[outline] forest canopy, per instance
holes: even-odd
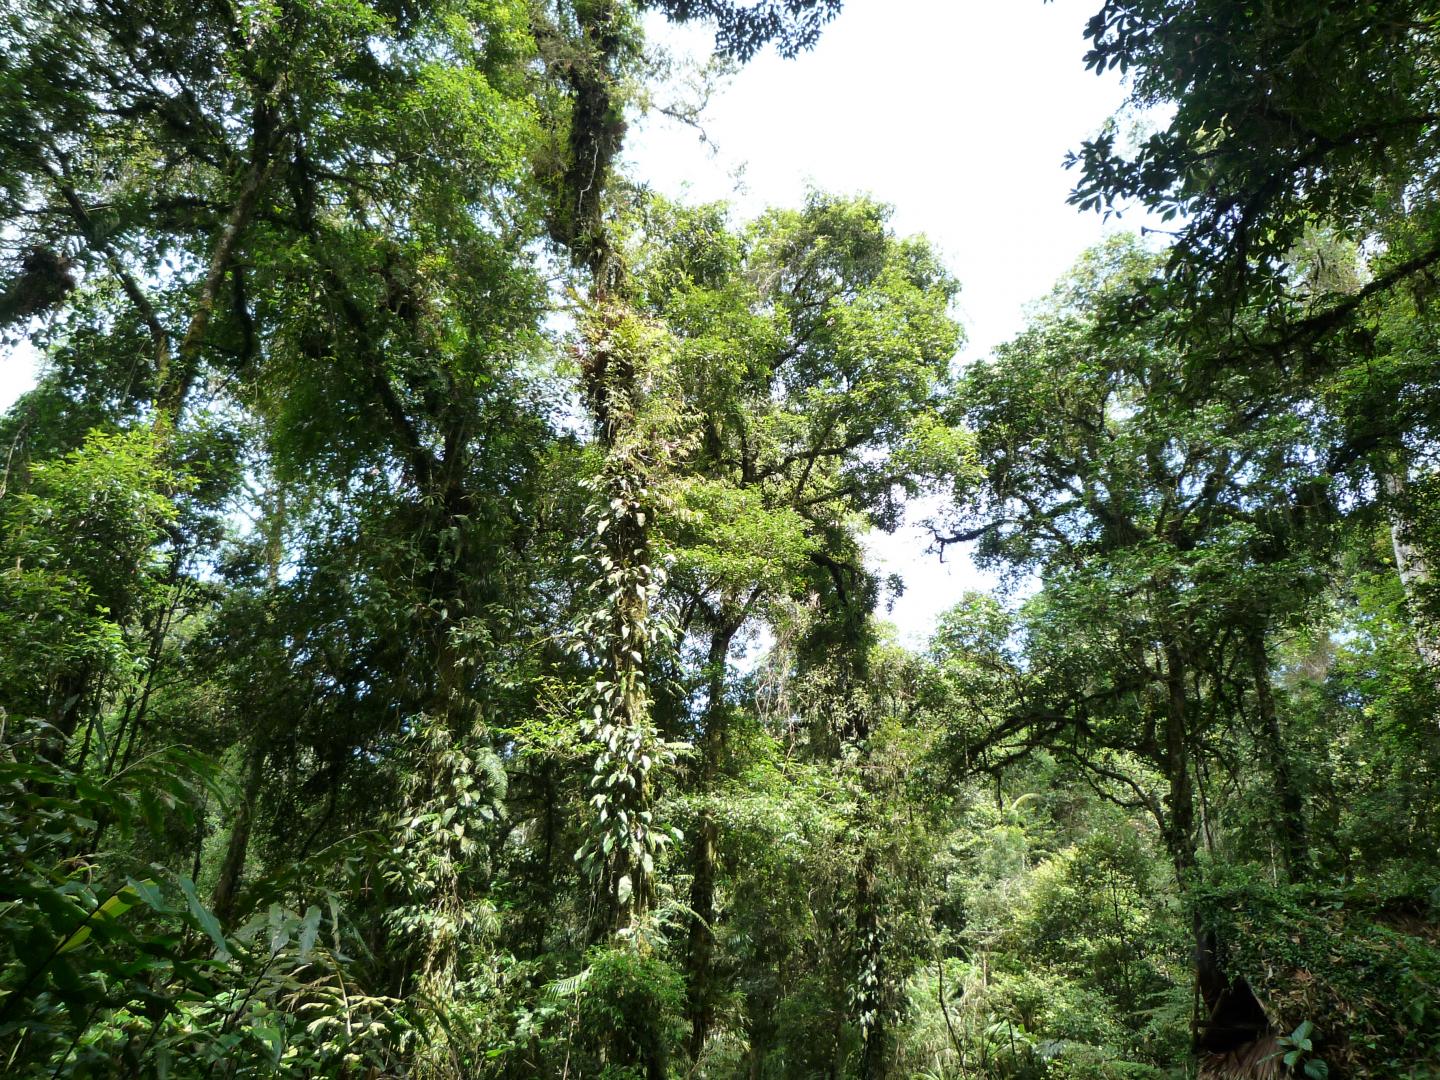
[[[1120,1080],[1440,1076],[1440,92],[1440,6],[1420,0],[1097,0],[1076,65],[1125,73],[1129,113],[1072,144],[1076,212],[1144,211],[1157,227],[1115,234],[1082,255],[1008,342],[962,365],[958,281],[934,241],[899,230],[885,196],[812,191],[760,214],[661,194],[624,151],[674,64],[646,33],[693,22],[714,39],[699,84],[772,51],[793,60],[845,15],[838,0],[11,0],[0,13],[0,339],[41,357],[39,381],[0,417],[0,1057],[13,1077]],[[909,512],[929,515],[914,561],[965,552],[1002,584],[961,597],[915,646],[885,620],[889,582],[867,558],[868,537],[898,530]]]

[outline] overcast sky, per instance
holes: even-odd
[[[643,122],[633,134],[628,155],[638,175],[665,193],[699,200],[728,199],[747,217],[768,205],[797,205],[811,186],[839,192],[867,192],[895,205],[894,224],[901,233],[924,232],[935,243],[962,284],[958,314],[967,331],[966,359],[981,356],[1020,329],[1025,304],[1043,294],[1079,253],[1107,231],[1097,215],[1081,214],[1065,203],[1073,177],[1062,168],[1063,157],[1120,106],[1123,94],[1118,77],[1085,71],[1083,27],[1100,0],[849,0],[813,51],[791,61],[767,54],[747,64],[711,102],[703,127],[718,151],[703,146],[692,129],[665,119]],[[890,615],[910,642],[924,640],[935,617],[968,588],[987,584],[962,555],[952,551],[944,567],[925,551],[925,538],[913,527],[872,544],[879,566],[903,575],[909,587]],[[33,358],[23,349],[0,356],[0,409],[33,383]],[[678,53],[709,44],[703,31],[676,33],[657,23],[655,29]]]

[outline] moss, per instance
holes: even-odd
[[[1281,1030],[1288,1032],[1307,1019],[1315,1025],[1316,1050],[1340,1076],[1440,1077],[1440,922],[1429,891],[1416,881],[1403,891],[1385,893],[1373,886],[1344,888],[1275,886],[1259,880],[1233,877],[1223,885],[1204,891],[1198,902],[1205,918],[1217,931],[1225,949],[1228,970],[1249,980]]]

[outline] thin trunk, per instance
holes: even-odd
[[[1294,881],[1305,878],[1309,867],[1308,839],[1303,798],[1296,784],[1280,725],[1272,688],[1269,658],[1262,632],[1257,630],[1249,634],[1247,643],[1261,729],[1275,789],[1276,804],[1279,812],[1276,822],[1281,854],[1289,880]]]
[[[887,974],[884,970],[881,923],[878,898],[876,894],[877,862],[873,849],[867,847],[859,862],[856,878],[857,928],[862,954],[862,971],[867,980],[862,986],[861,1007],[869,1016],[869,1023],[863,1024],[864,1036],[860,1072],[861,1080],[883,1080],[888,1072],[889,1027],[888,1022],[888,1005],[883,995]]]
[[[745,1057],[746,1077],[750,1080],[760,1080],[764,1076],[766,1063],[776,1030],[775,1016],[777,1002],[780,996],[771,985],[766,985],[757,992],[747,995],[748,1030],[748,1047]]]
[[[888,1046],[890,1039],[890,991],[883,953],[884,924],[877,889],[878,857],[875,849],[876,829],[871,807],[879,795],[872,763],[872,705],[863,697],[869,674],[868,650],[870,642],[864,614],[846,598],[844,590],[837,590],[846,606],[849,638],[837,689],[843,704],[842,738],[858,751],[859,786],[863,795],[854,824],[862,842],[854,880],[856,952],[858,956],[856,1007],[863,1036],[859,1075],[862,1080],[878,1080],[886,1075]]]
[[[1420,596],[1434,579],[1428,556],[1413,540],[1414,524],[1408,512],[1408,464],[1403,455],[1398,455],[1381,478],[1387,498],[1390,533],[1397,572],[1403,587],[1415,636],[1417,651],[1421,659],[1431,670],[1440,686],[1440,633],[1427,617],[1420,603]]]
[[[132,687],[129,693],[105,765],[105,775],[114,775],[117,763],[117,755],[121,755],[121,743],[125,742],[125,751],[118,767],[124,768],[128,763],[139,732],[144,722],[155,685],[165,640],[180,603],[181,593],[178,588],[184,552],[178,544],[171,551],[165,580],[166,598],[163,608],[154,612],[146,627],[147,647],[145,672],[138,695]]]
[[[86,728],[84,739],[74,762],[73,769],[78,774],[84,773],[93,746],[98,758],[105,757],[107,740],[105,730],[105,717],[103,709],[97,708],[91,711]],[[106,688],[105,677],[102,673],[93,689],[93,695],[96,701],[101,702],[105,700]]]
[[[1165,649],[1166,710],[1164,728],[1163,765],[1169,788],[1166,801],[1165,841],[1175,869],[1177,884],[1183,896],[1193,886],[1198,866],[1194,792],[1189,751],[1188,704],[1185,686],[1187,667],[1179,647],[1168,643]],[[1225,980],[1218,967],[1214,937],[1196,913],[1193,924],[1194,940],[1193,959],[1199,992],[1207,1016],[1213,1013],[1225,990]]]
[[[547,897],[554,895],[555,885],[554,851],[558,827],[556,808],[557,797],[553,763],[547,759],[541,765],[539,780],[544,804],[541,852],[541,865],[538,876],[541,888],[540,895]],[[537,957],[545,951],[545,935],[549,922],[548,913],[538,910],[539,906],[535,904],[533,936],[533,952]]]
[[[200,293],[183,337],[173,357],[163,341],[157,354],[155,402],[157,417],[173,425],[178,423],[185,399],[198,371],[200,354],[222,285],[233,264],[241,236],[250,224],[271,167],[276,141],[275,88],[272,84],[261,93],[253,111],[250,160],[240,180],[240,187],[228,218],[216,238]]]
[[[1187,896],[1198,882],[1197,836],[1189,725],[1190,705],[1186,692],[1187,662],[1180,648],[1172,642],[1165,647],[1166,706],[1163,765],[1169,787],[1165,836],[1182,896]],[[1193,958],[1198,996],[1202,1011],[1193,1033],[1196,1050],[1222,1053],[1260,1037],[1268,1026],[1268,1018],[1244,978],[1230,979],[1220,961],[1220,943],[1197,906],[1192,914]]]
[[[707,809],[701,813],[693,854],[693,877],[690,904],[693,913],[689,938],[689,1011],[691,1030],[689,1049],[693,1058],[699,1058],[714,1019],[712,976],[714,941],[716,848],[718,841],[718,827],[711,812]],[[707,702],[700,742],[702,756],[700,786],[702,793],[712,790],[721,767],[726,739],[726,712],[724,699],[729,649],[738,627],[727,625],[713,630],[707,660]]]
[[[96,730],[101,722],[99,711],[92,714],[86,727],[85,736],[77,756],[74,766],[75,773],[83,774],[90,751],[92,743],[96,741]]]
[[[223,925],[231,924],[248,853],[255,807],[263,778],[263,770],[267,754],[259,739],[254,739],[248,748],[244,784],[231,828],[226,851],[212,899],[212,908]]]

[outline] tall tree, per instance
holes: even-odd
[[[1255,408],[1238,376],[1228,397],[1217,388],[1199,402],[1186,390],[1184,356],[1142,327],[1120,336],[1102,320],[1107,295],[1131,289],[1155,264],[1133,241],[1116,240],[1088,255],[1051,298],[1049,310],[1021,336],[970,372],[958,401],[974,431],[985,478],[967,512],[974,526],[940,540],[977,539],[980,558],[1039,576],[1044,588],[1034,602],[1032,644],[1050,681],[1036,701],[1022,704],[1000,733],[1030,726],[1061,740],[1067,754],[1156,819],[1182,890],[1199,885],[1206,758],[1238,718],[1225,704],[1228,687],[1253,696],[1276,792],[1278,841],[1290,871],[1302,874],[1307,863],[1304,812],[1273,707],[1270,636],[1313,601],[1324,581],[1325,522],[1332,512],[1326,492],[1310,482],[1309,461],[1321,437],[1300,409]],[[1210,933],[1196,916],[1196,964],[1212,1046],[1253,1037],[1264,1013],[1242,1017],[1250,1032],[1221,1030],[1236,999]],[[1124,760],[1145,762],[1164,780],[1160,798],[1128,774]]]

